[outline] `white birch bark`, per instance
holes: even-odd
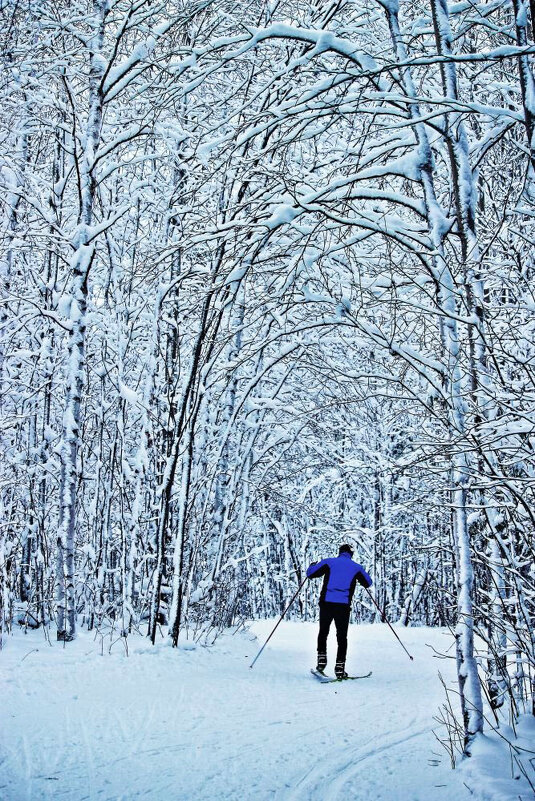
[[[70,264],[72,275],[70,290],[70,325],[66,374],[61,452],[60,507],[57,546],[57,639],[70,640],[76,635],[75,566],[74,546],[76,529],[76,507],[79,472],[78,460],[85,358],[85,347],[88,286],[89,274],[95,254],[95,243],[90,239],[89,228],[92,223],[96,194],[95,166],[94,161],[100,139],[104,104],[101,81],[105,68],[101,56],[105,19],[108,9],[106,0],[94,0],[92,21],[95,31],[90,47],[89,103],[86,127],[80,160],[80,194],[81,200],[80,219],[74,245],[74,253]]]
[[[457,577],[457,597],[458,619],[455,633],[457,648],[457,668],[462,712],[465,730],[465,748],[468,753],[472,738],[483,729],[482,697],[474,651],[473,608],[473,574],[470,539],[467,520],[467,484],[469,477],[469,469],[465,452],[455,447],[452,458],[452,476],[454,515],[454,535],[458,554]],[[425,126],[419,122],[414,123],[419,145],[425,157],[421,171],[423,190],[431,239],[437,255],[433,260],[432,273],[438,288],[438,305],[445,313],[442,325],[443,343],[447,361],[449,380],[449,413],[452,440],[459,438],[462,444],[466,433],[465,384],[461,372],[461,357],[460,336],[457,323],[457,296],[453,279],[444,252],[443,240],[447,229],[444,216],[437,201],[434,187],[432,154]],[[385,7],[394,44],[399,60],[406,62],[407,53],[401,37],[397,15],[397,4],[390,3]],[[432,8],[439,42],[443,40],[449,41],[449,26],[446,0],[432,0]],[[406,68],[402,74],[408,96],[416,100],[408,106],[410,115],[414,120],[421,119],[410,69]],[[462,187],[461,215],[469,215],[474,208],[470,188],[473,184],[471,176],[466,175],[467,164],[464,160],[461,166],[464,180],[470,178],[469,187]],[[446,91],[455,91],[455,77],[452,64],[445,64],[444,71]],[[467,217],[466,222],[469,232],[472,228]],[[460,136],[464,143],[465,137],[461,129]],[[464,153],[463,144],[459,152]]]

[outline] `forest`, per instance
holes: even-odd
[[[119,639],[140,631],[152,643],[165,636],[176,646],[183,632],[204,643],[247,620],[278,617],[303,580],[307,566],[348,542],[373,579],[375,606],[365,593],[353,613],[354,622],[391,621],[401,636],[405,626],[449,627],[454,634],[464,749],[484,727],[483,703],[511,718],[535,711],[535,166],[535,0],[43,0],[0,0],[2,77],[0,92],[0,448],[0,645],[14,628],[48,628],[67,647],[81,629],[115,632]],[[317,587],[307,584],[288,616],[315,620]]]

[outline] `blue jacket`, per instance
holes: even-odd
[[[309,566],[307,573],[308,579],[324,577],[324,582],[320,597],[320,603],[324,601],[334,603],[351,604],[357,580],[364,588],[372,585],[372,579],[362,566],[351,559],[351,555],[343,551],[338,557],[324,559]]]

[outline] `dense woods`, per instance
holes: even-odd
[[[471,2],[372,0],[313,1],[1,0],[2,70],[0,118],[1,426],[0,638],[14,626],[57,625],[57,639],[69,641],[79,626],[170,637],[175,645],[181,632],[208,640],[244,619],[280,615],[311,561],[350,541],[374,580],[375,597],[386,618],[403,624],[451,626],[455,631],[460,698],[466,743],[483,727],[482,694],[497,708],[535,712],[534,567],[535,414],[535,94],[533,80],[535,8],[523,0]],[[316,586],[301,594],[293,613],[308,620],[316,614]],[[354,610],[354,620],[376,621],[378,612],[365,595]]]

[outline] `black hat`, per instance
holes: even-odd
[[[342,544],[339,548],[339,554],[344,553],[349,553],[352,557],[354,550],[353,552],[353,548],[350,545],[346,543],[347,544]]]

